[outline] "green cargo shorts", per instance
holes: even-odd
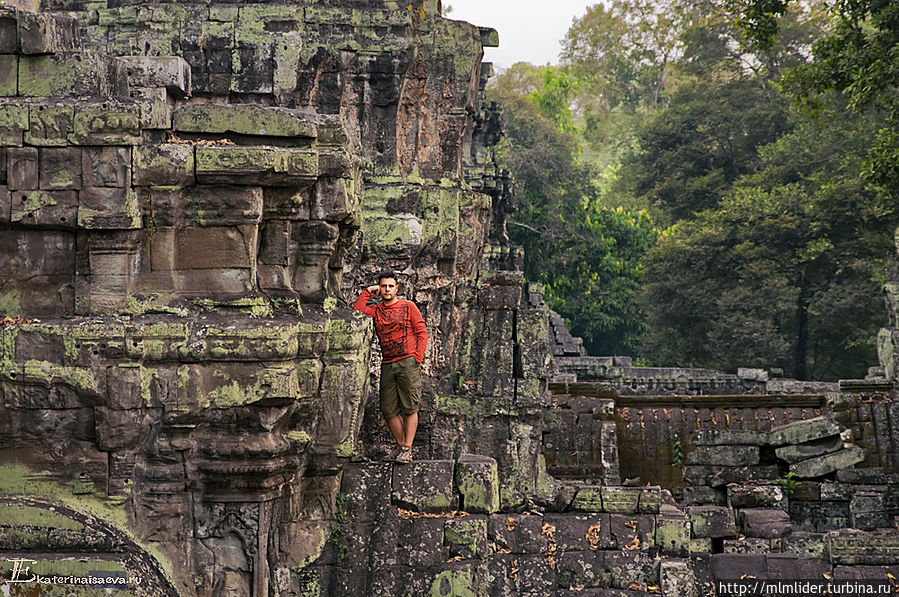
[[[379,394],[380,398],[380,408],[385,420],[400,415],[410,415],[418,412],[421,398],[421,376],[420,365],[412,355],[401,360],[387,363],[382,363]]]

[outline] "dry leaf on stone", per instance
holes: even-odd
[[[640,591],[643,589],[642,588],[639,584],[635,582],[631,582],[628,586],[628,589],[634,591]]]
[[[632,542],[631,542],[625,546],[625,550],[630,551],[636,551],[640,549],[641,543],[639,537],[635,536]]]
[[[509,578],[516,579],[520,569],[519,564],[519,560],[515,559],[512,563],[511,569],[509,574]]]
[[[633,530],[636,530],[638,525],[638,521],[636,520],[629,520],[631,521],[624,522],[624,526],[629,528]]]
[[[589,545],[590,549],[594,551],[598,550],[601,537],[600,535],[601,525],[601,521],[597,521],[597,522],[589,527],[586,534],[586,539]]]
[[[510,516],[511,517],[507,517],[505,521],[505,525],[508,531],[513,531],[517,528],[518,522]]]
[[[512,550],[506,547],[502,546],[501,546],[494,541],[492,545],[493,547],[494,553],[503,554],[507,554],[511,553]]]
[[[398,517],[405,520],[421,518],[428,518],[432,519],[437,518],[460,518],[469,516],[468,512],[460,511],[455,511],[440,513],[421,513],[408,510],[398,507],[397,509]]]

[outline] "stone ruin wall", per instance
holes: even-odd
[[[899,486],[892,474],[872,467],[872,442],[846,433],[852,418],[804,404],[751,428],[721,425],[734,411],[674,403],[689,434],[680,466],[673,466],[669,425],[652,402],[660,395],[733,393],[758,402],[761,380],[712,372],[653,372],[564,350],[554,362],[553,330],[538,286],[525,284],[503,223],[514,203],[510,181],[492,162],[491,148],[499,139],[496,109],[479,101],[491,67],[481,63],[481,47],[498,43],[494,31],[440,18],[439,1],[349,0],[241,3],[48,0],[42,13],[0,11],[0,272],[0,393],[0,557],[30,557],[42,573],[124,572],[145,579],[125,594],[169,595],[701,595],[735,572],[778,578],[899,576],[899,536],[891,530]],[[397,270],[408,296],[419,304],[431,332],[422,418],[413,464],[402,468],[378,460],[390,445],[369,391],[378,360],[368,320],[348,309],[361,287],[386,265]],[[884,376],[895,380],[895,295],[892,321],[880,337]],[[804,475],[789,496],[777,479],[793,465]]]

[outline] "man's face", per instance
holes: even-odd
[[[392,301],[395,299],[397,291],[397,283],[395,279],[391,278],[382,278],[379,282],[379,294],[383,301],[388,302]]]

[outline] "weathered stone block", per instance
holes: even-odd
[[[177,187],[155,187],[147,191],[150,206],[157,226],[182,226],[186,224],[207,227],[253,224],[258,223],[261,219],[263,199],[262,189],[258,187],[211,185],[199,185],[181,188]]]
[[[187,270],[229,268],[251,268],[255,260],[255,246],[256,230],[255,226],[202,228],[201,227],[179,228],[175,230],[175,245],[177,249],[174,259],[174,269]]]
[[[427,512],[452,510],[454,505],[453,484],[454,463],[450,461],[415,461],[406,465],[398,465],[394,467],[392,483],[392,500],[401,506]]]
[[[653,515],[611,514],[609,518],[610,531],[618,549],[622,549],[627,551],[648,550],[653,547],[656,535],[655,530],[656,519]]]
[[[84,147],[82,151],[82,179],[84,187],[123,187],[130,186],[131,178],[131,149],[126,147]]]
[[[790,514],[794,530],[813,532],[824,532],[849,527],[850,519],[849,504],[845,502],[814,502],[790,501]]]
[[[123,76],[117,69],[113,58],[87,52],[67,52],[49,55],[31,56],[21,56],[18,63],[19,67],[18,92],[21,97],[69,97],[100,98],[120,96],[126,96],[127,84]]]
[[[815,558],[824,560],[828,558],[825,539],[826,535],[822,533],[802,532],[794,532],[782,539],[783,552],[794,554],[801,558]]]
[[[692,485],[707,485],[713,487],[723,487],[727,484],[766,481],[775,481],[780,475],[777,465],[764,465],[737,467],[707,466],[697,465],[684,466],[683,477],[685,484]]]
[[[770,540],[756,537],[742,537],[735,540],[723,540],[723,553],[730,554],[765,554],[771,551]]]
[[[56,146],[63,147],[68,144],[67,136],[73,130],[74,116],[74,106],[70,104],[37,104],[30,107],[29,129],[25,134],[25,142],[30,145],[41,146]]]
[[[852,494],[850,504],[850,519],[852,527],[863,530],[871,530],[877,528],[889,528],[893,526],[889,510],[886,486],[877,486],[855,485],[852,489]]]
[[[662,597],[698,597],[699,594],[697,590],[695,577],[692,569],[686,560],[667,560],[660,563],[660,586]]]
[[[23,143],[23,132],[29,128],[29,107],[24,105],[2,104],[0,107],[0,147],[8,146],[15,147],[20,147]]]
[[[18,26],[15,12],[6,12],[0,15],[0,54],[15,54],[18,49]]]
[[[449,549],[451,557],[461,557],[465,559],[477,558],[482,559],[487,558],[487,522],[484,518],[468,517],[469,518],[451,519],[447,520],[444,527],[443,542]]]
[[[786,497],[782,487],[777,485],[734,485],[726,487],[727,495],[727,501],[733,508],[786,507]]]
[[[18,56],[7,54],[0,54],[0,97],[16,97],[18,90]]]
[[[132,188],[115,188],[91,187],[82,189],[79,195],[78,224],[81,228],[91,229],[139,229],[142,225],[141,215],[136,193]]]
[[[263,209],[266,220],[310,220],[310,208],[312,201],[311,190],[304,186],[299,189],[291,187],[267,187],[263,189],[264,200]]]
[[[572,545],[577,545],[576,549],[582,549],[584,536],[577,536],[584,518],[578,517],[572,517],[572,523],[568,524],[568,517],[556,516],[545,520],[538,516],[511,514],[497,514],[489,517],[488,524],[488,536],[497,546],[500,551],[507,551],[513,554],[537,554],[546,552],[548,543],[548,536],[543,532],[544,524],[549,524],[565,534]]]
[[[603,511],[613,513],[634,514],[638,512],[639,501],[641,493],[641,488],[637,487],[602,487],[601,491]]]
[[[767,578],[767,560],[765,554],[712,554],[711,559],[712,573],[717,580],[736,580],[749,577],[754,578]]]
[[[342,221],[352,212],[357,209],[360,197],[356,192],[353,181],[341,178],[322,178],[315,184],[315,191],[310,209],[310,218],[328,221]]]
[[[196,148],[196,170],[197,180],[202,183],[228,183],[284,185],[311,180],[318,178],[318,155],[314,150],[259,147],[200,146]]]
[[[118,59],[124,69],[130,87],[145,88],[164,88],[175,97],[183,98],[191,94],[191,74],[190,65],[182,58],[178,56],[126,56]]]
[[[656,520],[655,529],[655,542],[662,554],[673,556],[684,556],[689,554],[690,550],[691,524],[686,515],[660,514]]]
[[[887,474],[882,468],[876,467],[871,467],[867,468],[850,468],[842,469],[837,471],[837,480],[843,483],[869,485],[883,485],[899,482],[899,475],[894,474]]]
[[[3,185],[0,185],[0,224],[6,224],[10,222],[11,212],[11,194],[7,186]]]
[[[19,190],[24,191],[34,190],[38,189],[39,178],[38,157],[38,150],[34,148],[11,148],[7,150],[7,184],[10,190],[15,191]]]
[[[605,562],[607,554],[612,552],[600,551],[587,551],[585,552],[566,552],[559,555],[556,564],[556,569],[560,586],[568,587],[576,587],[588,589],[599,587],[610,587],[612,583],[612,574]]]
[[[173,114],[173,129],[180,132],[215,134],[238,133],[236,134],[281,137],[299,137],[312,139],[316,137],[316,124],[314,115],[307,112],[282,108],[251,105],[232,105],[192,104],[179,107]]]
[[[762,432],[708,429],[710,430],[697,430],[691,435],[690,442],[697,446],[722,445],[751,445],[760,446],[767,443],[767,434]]]
[[[800,444],[783,446],[775,450],[777,457],[792,464],[815,457],[838,451],[844,446],[840,435],[836,435],[831,437]]]
[[[823,501],[849,501],[851,497],[851,485],[840,483],[820,483],[820,499]]]
[[[719,506],[692,506],[687,508],[687,513],[692,526],[693,537],[726,538],[736,537],[736,525],[733,512],[730,508]]]
[[[21,11],[18,18],[19,22],[19,41],[21,53],[26,55],[37,54],[52,54],[76,49],[79,39],[77,18],[72,15],[36,13]]]
[[[803,420],[772,428],[768,435],[768,442],[775,446],[781,446],[787,444],[800,444],[840,434],[842,429],[832,419],[825,417],[817,417],[811,419]]]
[[[172,120],[172,106],[165,88],[133,88],[129,89],[131,96],[139,104],[141,111],[141,125],[143,129],[170,129]]]
[[[659,580],[659,567],[660,561],[648,553],[639,551],[612,551],[606,553],[604,560],[606,570],[611,576],[611,586],[620,589],[627,589],[636,586],[642,588],[649,586],[658,586]]]
[[[892,565],[899,564],[899,530],[881,530],[869,532],[859,530],[845,529],[828,533],[826,539],[830,561],[834,564],[859,565]]]
[[[194,185],[194,166],[195,162],[194,147],[189,144],[167,144],[142,145],[136,146],[133,150],[133,178],[135,186],[168,185]]]
[[[711,465],[737,467],[735,466],[751,466],[759,463],[759,446],[722,445],[720,446],[698,446],[687,455],[686,463],[690,465]]]
[[[66,147],[64,148],[40,148],[39,153],[39,187],[43,190],[79,190],[82,185],[82,157],[80,148]]]
[[[684,488],[684,505],[726,505],[727,501],[724,487],[720,488],[715,488],[706,485],[690,486]]]
[[[782,508],[747,508],[739,511],[740,519],[746,537],[779,538],[788,535],[791,531],[790,517]]]
[[[138,145],[141,140],[140,134],[141,114],[140,104],[134,102],[126,103],[122,101],[105,101],[107,102],[76,106],[74,121],[74,131],[69,137],[70,142],[77,145]]]
[[[78,204],[77,193],[73,191],[17,191],[12,194],[11,221],[25,225],[46,226],[71,229],[76,228]]]
[[[603,512],[602,499],[602,486],[587,486],[579,488],[571,504],[571,509],[575,511],[584,512]],[[636,512],[636,502],[634,505],[634,512]]]
[[[462,497],[461,508],[469,512],[492,513],[499,509],[499,481],[497,465],[495,459],[483,456],[464,454],[457,460],[455,471],[455,483]]]
[[[790,471],[800,478],[811,478],[823,476],[829,473],[843,469],[849,468],[864,460],[865,456],[865,451],[860,447],[854,445],[833,453],[821,456],[790,465]]]
[[[611,549],[617,548],[617,541],[611,533],[610,514],[569,514],[548,514],[545,519],[546,523],[556,528],[553,536],[557,547],[557,552]],[[546,551],[546,536],[541,534],[541,525],[535,522],[532,526],[535,530],[535,537],[542,540],[533,542],[531,553],[542,553]]]

